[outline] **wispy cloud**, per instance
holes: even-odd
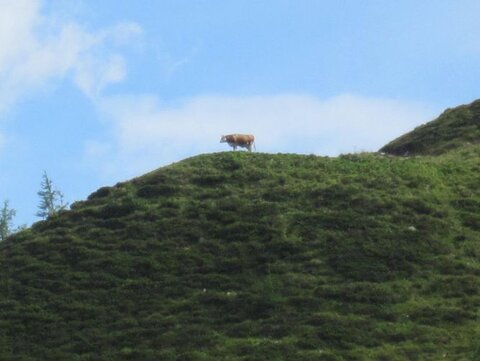
[[[57,18],[41,12],[42,0],[17,0],[15,1],[1,1],[2,9],[0,16],[0,78],[0,112],[6,110],[20,97],[54,79],[71,78],[85,94],[91,97],[98,95],[107,85],[121,81],[125,76],[125,67],[123,58],[119,51],[120,47],[126,44],[133,37],[141,33],[141,28],[133,23],[120,24],[109,28],[89,32],[76,22],[59,22]]]
[[[156,57],[159,63],[161,69],[163,73],[167,78],[173,75],[189,64],[202,51],[203,45],[201,41],[197,41],[189,50],[189,51],[180,56],[174,54],[169,50],[161,46],[157,46],[156,53],[157,53]]]
[[[351,95],[342,95],[327,100],[305,95],[278,95],[245,97],[199,96],[175,105],[164,105],[158,97],[145,95],[104,98],[100,106],[102,115],[111,128],[111,138],[102,146],[96,143],[94,148],[103,150],[100,158],[96,152],[96,161],[108,166],[108,173],[113,172],[117,176],[132,176],[146,170],[199,153],[228,150],[226,144],[219,144],[219,139],[222,134],[238,132],[252,133],[256,136],[257,150],[268,152],[292,152],[331,155],[362,150],[374,151],[391,139],[419,124],[429,120],[435,112],[425,104],[385,99],[369,98]]]

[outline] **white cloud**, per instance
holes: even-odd
[[[130,176],[191,155],[206,152],[229,150],[227,144],[219,144],[220,135],[231,133],[250,133],[256,135],[256,150],[264,152],[284,152],[313,153],[323,155],[337,155],[343,152],[374,151],[390,140],[410,129],[430,119],[434,114],[431,108],[419,103],[344,95],[325,100],[305,95],[280,95],[244,97],[198,96],[175,105],[164,105],[157,96],[146,95],[106,98],[101,101],[101,113],[111,127],[110,151],[102,153],[103,164],[108,164],[108,172],[114,172],[116,176]]]
[[[0,78],[0,113],[12,105],[20,97],[31,91],[39,88],[54,79],[71,78],[86,95],[93,97],[100,95],[102,90],[108,85],[122,81],[125,76],[125,62],[119,51],[119,47],[125,45],[141,32],[141,27],[132,23],[120,24],[109,28],[89,31],[75,21],[61,22],[54,15],[42,14],[42,0],[0,0],[1,11],[0,16]]]
[[[14,1],[4,0],[0,0],[0,6],[2,10],[0,13],[0,42],[2,45],[0,48],[0,72],[4,72],[8,64],[12,62],[17,55],[25,51],[33,42],[32,35],[30,31],[31,25],[36,19],[39,6],[39,1],[31,0],[18,0]]]
[[[106,28],[91,31],[73,20],[63,20],[55,14],[46,14],[42,13],[43,0],[0,0],[0,132],[5,114],[20,98],[33,91],[41,90],[53,81],[69,79],[87,96],[94,100],[101,96],[103,90],[109,85],[123,81],[126,76],[126,67],[124,58],[120,52],[122,47],[137,43],[142,31],[141,27],[134,23],[122,23]],[[0,139],[5,137],[0,134]]]

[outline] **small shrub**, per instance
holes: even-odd
[[[114,188],[112,187],[104,187],[100,188],[95,192],[91,194],[88,198],[88,200],[94,200],[104,198],[110,196],[112,193]]]
[[[173,186],[163,184],[159,184],[157,185],[146,185],[139,188],[138,187],[137,194],[138,196],[144,198],[154,198],[164,196],[171,196],[175,194],[177,189]]]

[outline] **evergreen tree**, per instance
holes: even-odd
[[[58,189],[54,189],[52,181],[49,178],[46,172],[43,173],[41,185],[41,190],[37,193],[40,197],[39,211],[37,212],[37,216],[45,219],[61,210],[65,209],[67,205],[64,202],[63,194]]]
[[[8,200],[5,200],[2,207],[0,211],[0,241],[2,241],[6,239],[12,232],[12,221],[16,214],[15,210],[10,208]]]

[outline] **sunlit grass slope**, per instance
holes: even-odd
[[[480,305],[480,146],[468,146],[440,157],[400,158],[371,154],[349,155],[336,158],[297,155],[230,152],[198,156],[158,170],[128,182],[100,189],[86,200],[0,244],[0,360],[226,360],[237,361],[296,360],[468,360],[480,357],[478,309]]]
[[[457,107],[452,109],[448,109],[435,120],[419,127],[384,146],[380,151],[397,155],[438,155],[457,148],[470,144],[480,144],[480,100],[476,100],[470,104]]]

